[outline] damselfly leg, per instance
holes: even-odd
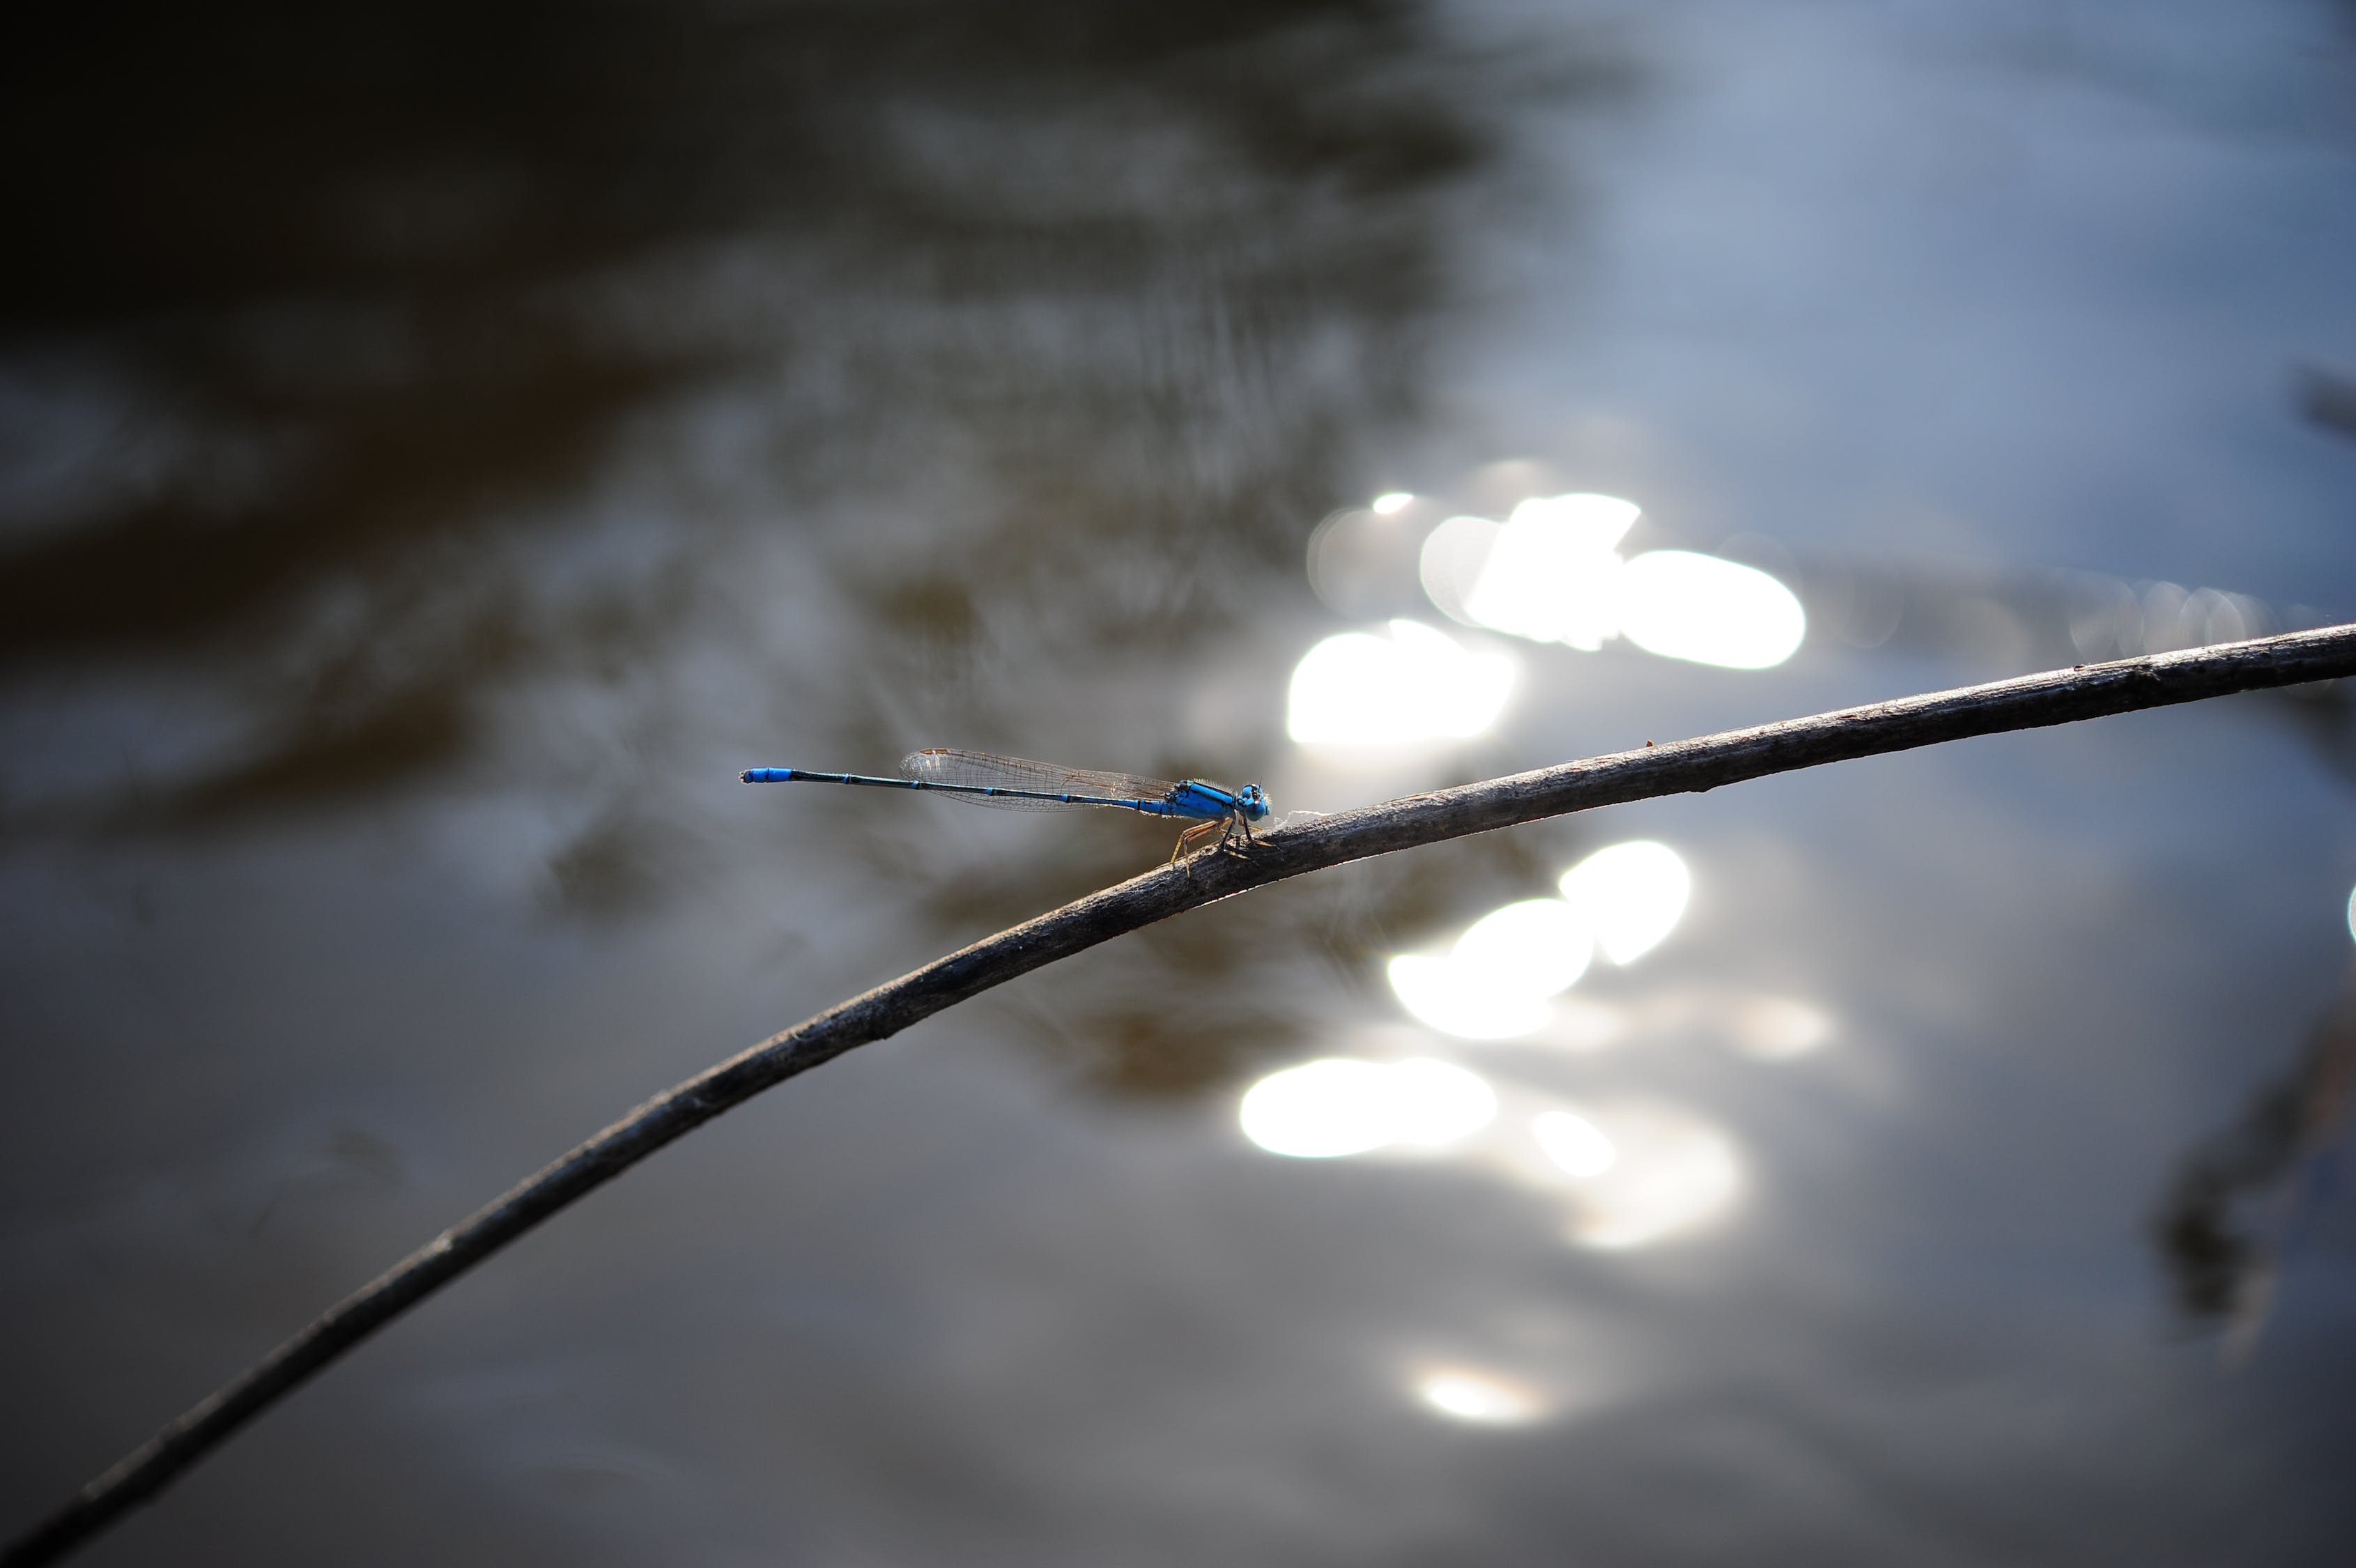
[[[1233,851],[1255,842],[1248,818],[1241,811],[1230,811],[1220,817],[1201,822],[1183,832],[1172,854],[1170,864],[1176,864],[1196,840],[1213,843],[1222,851]]]
[[[1220,832],[1224,843],[1224,832],[1228,819],[1221,818],[1198,822],[1183,832],[1174,846],[1169,864],[1176,864],[1188,851],[1194,842],[1214,832]]]

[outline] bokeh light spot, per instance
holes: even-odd
[[[1613,963],[1624,966],[1659,944],[1677,924],[1689,900],[1692,877],[1682,858],[1667,845],[1653,841],[1632,841],[1597,851],[1561,875],[1559,886],[1566,907],[1581,921]]]
[[[1376,498],[1371,504],[1371,510],[1381,515],[1394,514],[1412,503],[1415,498],[1409,492],[1389,492]]]
[[[1388,1088],[1395,1100],[1393,1142],[1424,1149],[1448,1145],[1490,1123],[1496,1112],[1497,1097],[1485,1079],[1462,1067],[1430,1058],[1415,1058],[1393,1064],[1388,1069]]]
[[[1423,1058],[1388,1064],[1331,1057],[1274,1073],[1254,1085],[1242,1101],[1239,1120],[1246,1137],[1266,1152],[1294,1158],[1330,1158],[1366,1153],[1392,1144],[1437,1149],[1478,1130],[1494,1117],[1495,1094],[1481,1077],[1455,1065]]]
[[[1514,685],[1514,664],[1502,654],[1475,652],[1433,628],[1404,619],[1391,621],[1382,634],[1354,632],[1330,637],[1311,649],[1295,668],[1289,691],[1288,732],[1301,744],[1391,745],[1469,738],[1486,731],[1502,713]]]
[[[1523,901],[1492,912],[1465,931],[1447,956],[1401,954],[1391,961],[1387,972],[1395,993],[1410,1014],[1430,1026],[1462,1039],[1504,1039],[1530,1035],[1545,1026],[1553,1013],[1548,1000],[1579,981],[1590,962],[1592,946],[1586,923],[1570,906],[1556,898]]]
[[[1521,1037],[1537,1032],[1548,1022],[1550,1012],[1547,997],[1497,989],[1477,972],[1456,964],[1450,956],[1403,954],[1391,959],[1387,975],[1397,997],[1408,1012],[1419,1021],[1443,1033],[1468,1040],[1499,1040]]]
[[[1622,565],[1614,549],[1640,513],[1634,503],[1602,495],[1577,494],[1523,501],[1497,533],[1462,604],[1475,623],[1514,634],[1592,650],[1619,631],[1619,575]]]
[[[1596,1111],[1590,1119],[1617,1155],[1609,1166],[1580,1180],[1570,1235],[1581,1244],[1601,1250],[1632,1250],[1699,1228],[1723,1212],[1740,1194],[1743,1177],[1733,1147],[1722,1133],[1689,1113],[1671,1107],[1644,1105]]]
[[[1729,668],[1762,669],[1784,662],[1805,639],[1806,614],[1792,589],[1768,573],[1720,557],[1675,550],[1651,552],[1623,560],[1617,548],[1641,512],[1634,503],[1598,493],[1525,499],[1503,524],[1469,515],[1451,518],[1426,537],[1419,557],[1419,575],[1430,602],[1455,619],[1516,636],[1593,650],[1616,635],[1655,655]]]
[[[1530,1391],[1490,1375],[1460,1369],[1442,1369],[1425,1372],[1414,1384],[1417,1397],[1434,1412],[1454,1420],[1479,1424],[1509,1425],[1528,1423],[1542,1413],[1542,1403]]]
[[[1601,1175],[1617,1162],[1618,1151],[1606,1135],[1589,1120],[1573,1112],[1558,1111],[1542,1113],[1533,1120],[1532,1133],[1549,1158],[1573,1179],[1584,1179]]]
[[[1239,1115],[1244,1133],[1255,1144],[1270,1153],[1295,1158],[1327,1158],[1364,1153],[1390,1140],[1392,1123],[1391,1101],[1384,1068],[1378,1064],[1344,1058],[1322,1058],[1260,1079],[1245,1096]]]
[[[1626,564],[1620,576],[1619,629],[1632,643],[1656,655],[1727,668],[1763,670],[1791,658],[1804,638],[1807,620],[1799,600],[1781,581],[1762,571],[1719,557],[1681,551],[1659,551],[1640,555]]]
[[[1589,926],[1569,902],[1549,898],[1522,901],[1501,908],[1478,920],[1459,938],[1451,958],[1478,982],[1525,995],[1549,998],[1578,982],[1590,963],[1592,947]]]

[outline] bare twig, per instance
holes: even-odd
[[[1776,773],[1998,732],[2052,725],[2231,693],[2356,675],[2356,624],[2058,671],[1860,707],[1572,763],[1338,813],[1265,834],[1246,850],[1214,850],[1107,888],[949,955],[773,1036],[649,1101],[338,1303],[256,1365],[191,1409],[94,1480],[0,1557],[6,1568],[51,1563],[159,1490],[199,1457],[378,1328],[537,1225],[664,1146],[771,1086],[1025,973],[1153,922],[1269,883],[1364,858],[1607,805],[1714,788]]]

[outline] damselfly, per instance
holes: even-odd
[[[937,792],[984,806],[1019,810],[1051,810],[1070,807],[1108,808],[1193,822],[1173,851],[1173,862],[1194,841],[1215,833],[1219,843],[1251,840],[1250,824],[1270,815],[1269,800],[1258,784],[1233,790],[1195,779],[1170,782],[1116,773],[1079,769],[999,755],[954,749],[927,749],[903,757],[898,778],[819,772],[790,768],[748,768],[741,776],[744,783],[816,782]]]

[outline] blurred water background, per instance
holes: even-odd
[[[1159,824],[1025,818],[860,791],[740,787],[746,765],[882,771],[923,745],[1268,785],[1280,811],[1321,809],[1874,698],[2356,615],[2356,9],[2322,1],[1653,3],[441,4],[56,8],[14,22],[0,63],[0,1493],[12,1531],[340,1294],[648,1093],[847,994],[1164,856]],[[2351,1551],[2356,1211],[2338,1172],[2355,1048],[2356,707],[2328,690],[1978,741],[1471,841],[1256,894],[1140,933],[801,1079],[658,1158],[368,1345],[88,1554],[97,1563],[2312,1563]]]

